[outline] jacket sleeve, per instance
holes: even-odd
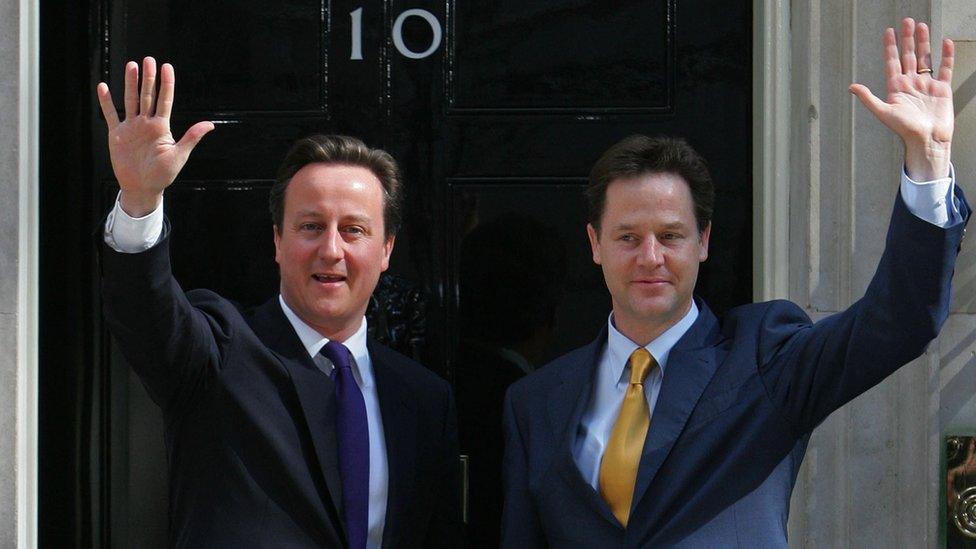
[[[503,465],[503,486],[504,492],[500,547],[516,549],[542,547],[548,547],[539,521],[529,488],[527,454],[515,409],[513,386],[506,393],[504,405],[504,420],[505,446]]]
[[[167,231],[159,243],[144,252],[133,254],[119,253],[101,241],[100,248],[101,283],[104,319],[122,354],[141,379],[151,397],[167,415],[190,399],[207,384],[207,375],[218,367],[220,360],[220,344],[230,338],[228,323],[220,322],[214,312],[228,305],[212,292],[200,292],[199,308],[192,305],[172,275],[169,254],[169,236]],[[211,315],[202,311],[211,309]]]
[[[756,354],[764,384],[771,399],[783,409],[798,436],[809,432],[835,410],[878,383],[898,368],[921,355],[930,341],[936,337],[949,312],[951,280],[966,222],[942,229],[910,214],[899,194],[888,230],[885,250],[864,296],[847,309],[813,324],[797,305],[779,301],[768,307],[759,323]],[[970,210],[961,190],[957,188],[963,220],[968,220]]]

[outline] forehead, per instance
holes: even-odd
[[[285,194],[285,211],[298,209],[302,210],[340,207],[358,207],[369,209],[376,207],[382,208],[383,188],[378,178],[368,169],[360,166],[320,163],[312,163],[303,167],[290,179]]]
[[[656,221],[694,223],[694,205],[689,186],[682,177],[676,174],[666,173],[653,173],[630,178],[623,178],[612,181],[607,187],[603,221],[614,223],[623,222],[632,223]]]

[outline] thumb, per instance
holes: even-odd
[[[874,95],[866,86],[859,84],[853,84],[848,88],[852,94],[859,99],[862,104],[878,118],[881,119],[884,114],[887,110],[888,105],[883,101]]]
[[[209,121],[203,121],[195,124],[188,129],[176,145],[182,157],[187,158],[191,152],[206,134],[215,129],[215,125]]]

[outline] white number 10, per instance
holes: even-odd
[[[410,9],[401,13],[394,22],[392,30],[392,36],[394,45],[401,55],[411,59],[423,59],[433,54],[439,48],[442,38],[442,29],[437,17],[427,10],[419,9]],[[430,46],[422,52],[416,52],[409,49],[403,41],[402,28],[404,21],[411,16],[421,17],[430,27],[433,35]],[[363,60],[362,49],[362,16],[363,8],[361,7],[350,12],[351,24],[351,49],[350,60]]]

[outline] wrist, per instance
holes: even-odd
[[[162,201],[162,193],[140,193],[122,190],[119,200],[119,204],[124,212],[131,217],[136,218],[144,217],[157,209]]]
[[[949,142],[940,143],[933,141],[921,143],[905,144],[905,168],[910,180],[921,182],[944,178],[949,176],[951,146]]]

